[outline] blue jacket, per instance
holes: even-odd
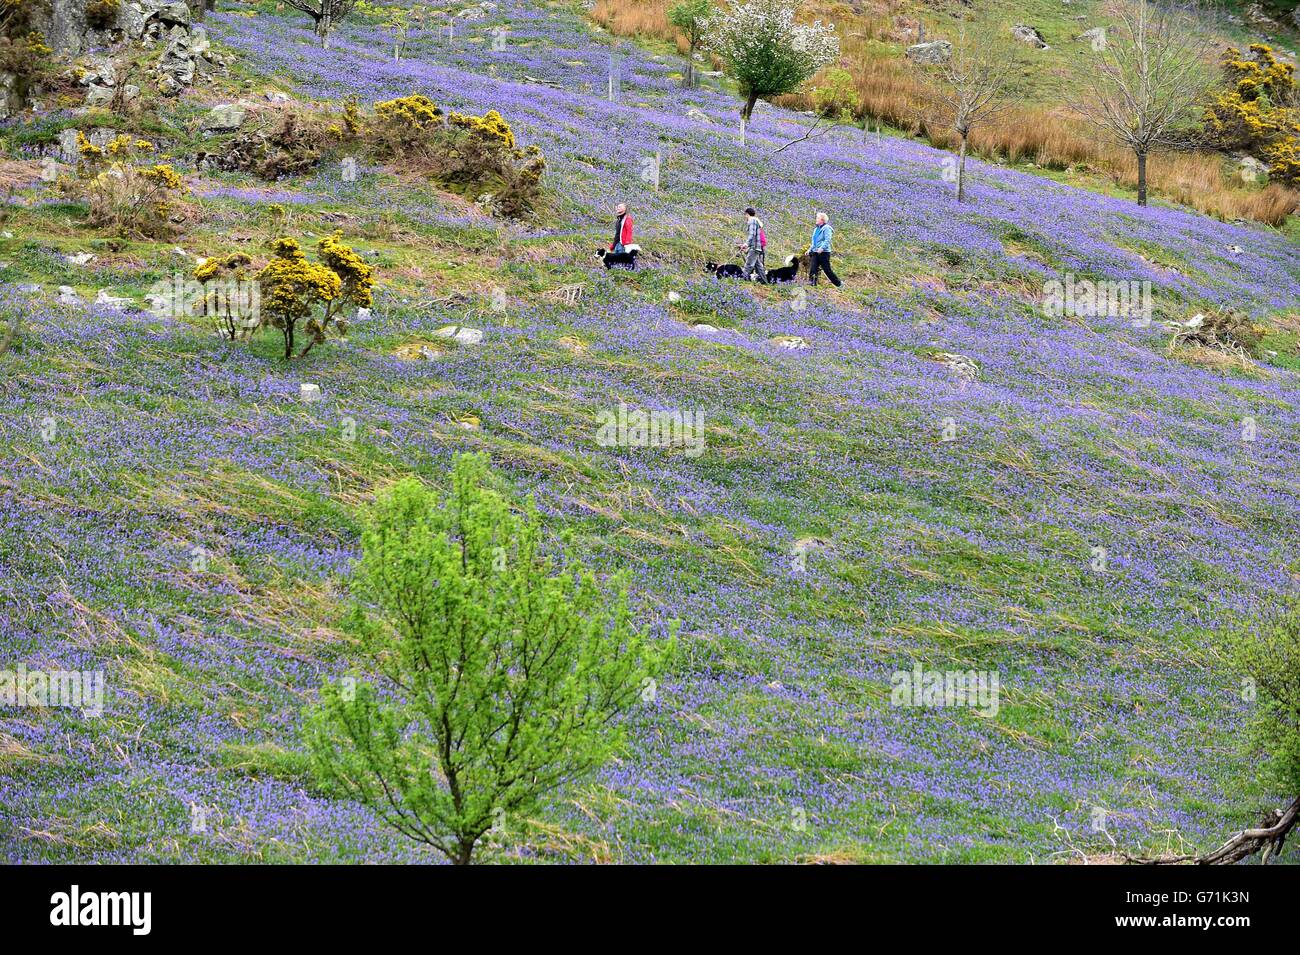
[[[833,229],[829,223],[815,227],[813,231],[810,252],[821,251],[830,252],[833,233]]]

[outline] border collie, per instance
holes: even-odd
[[[785,266],[780,268],[767,270],[766,275],[769,283],[787,283],[795,280],[799,273],[801,264],[799,255],[789,255],[785,261]]]
[[[705,264],[705,271],[711,273],[718,279],[727,278],[744,278],[744,273],[742,267],[735,264],[722,264],[720,265],[710,261]]]
[[[603,261],[604,265],[607,270],[616,266],[636,270],[636,259],[640,250],[638,245],[632,244],[625,246],[624,252],[618,253],[603,248],[597,250],[596,256]]]

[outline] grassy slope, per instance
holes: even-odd
[[[417,88],[462,107],[498,107],[551,158],[555,200],[541,229],[512,231],[385,169],[344,184],[335,167],[271,187],[228,175],[195,182],[205,215],[182,242],[195,255],[340,227],[378,262],[385,284],[372,322],[287,370],[269,337],[248,348],[224,346],[193,325],[100,308],[22,305],[31,325],[9,374],[0,426],[0,648],[6,661],[107,669],[113,693],[105,719],[28,710],[0,721],[0,846],[8,859],[295,860],[430,858],[375,827],[367,812],[314,791],[297,756],[297,713],[324,675],[347,669],[350,651],[332,628],[355,546],[357,509],[384,480],[413,471],[440,483],[453,449],[485,448],[520,491],[532,490],[598,564],[631,568],[646,618],[684,620],[685,654],[654,708],[634,716],[634,750],[608,772],[563,794],[540,821],[511,821],[511,858],[656,860],[1041,860],[1110,846],[1089,824],[1093,806],[1111,810],[1110,832],[1129,846],[1161,844],[1171,826],[1205,842],[1251,816],[1236,738],[1243,711],[1214,634],[1265,609],[1299,574],[1294,463],[1300,428],[1285,348],[1271,367],[1206,370],[1164,357],[1162,335],[1118,322],[1047,319],[1033,305],[1047,267],[1156,279],[1162,315],[1222,297],[1293,336],[1300,279],[1292,249],[1275,235],[1094,197],[976,164],[973,208],[953,211],[936,152],[905,141],[865,148],[844,137],[766,157],[794,121],[762,106],[747,154],[727,134],[681,121],[687,102],[719,117],[734,105],[713,91],[684,96],[672,87],[673,63],[633,57],[622,107],[600,101],[605,54],[564,6],[501,4],[513,25],[510,56],[487,63],[476,28],[452,51],[432,36],[417,39],[410,64],[390,65],[366,29],[346,29],[331,61],[272,16],[219,18],[214,30],[245,54],[240,77],[335,101],[349,88],[369,99]],[[1,280],[138,293],[177,268],[166,243],[98,244],[69,207],[14,210],[0,244]],[[739,230],[735,209],[752,199],[764,207],[777,253],[794,248],[813,201],[836,209],[844,292],[814,291],[801,312],[793,290],[714,287],[697,269]],[[618,402],[705,410],[710,445],[704,455],[594,446],[595,413]],[[913,664],[999,670],[1004,691],[999,715],[889,707],[889,673]],[[632,195],[652,267],[633,275],[605,275],[588,258],[613,199]],[[398,362],[389,352],[451,321],[487,329],[487,344],[428,363]],[[965,386],[925,355],[944,348],[976,358],[982,382]],[[668,157],[663,194],[645,191],[638,161],[656,148]],[[790,569],[792,542],[813,535],[828,542],[801,574]],[[578,307],[550,304],[541,293],[569,281],[586,285]],[[164,117],[182,154],[198,105]],[[765,344],[775,333],[803,334],[814,348],[791,354]],[[1243,413],[1258,416],[1264,440],[1248,446],[1234,437]],[[85,270],[67,267],[54,252],[89,248],[101,258]],[[327,400],[306,407],[295,400],[300,380],[319,382]],[[497,284],[509,293],[506,314],[493,313],[482,293]],[[191,831],[189,803],[211,807],[207,831]],[[1088,569],[1095,544],[1112,553],[1108,574]],[[520,81],[525,74],[563,82],[564,96]],[[1248,263],[1223,256],[1230,241],[1250,247]],[[959,441],[939,441],[943,418],[958,422]],[[190,563],[195,545],[214,555],[204,571]]]

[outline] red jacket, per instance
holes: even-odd
[[[610,245],[611,251],[619,242],[625,246],[633,244],[633,219],[630,213],[624,213],[622,220],[621,228],[616,227],[616,237],[614,242]]]

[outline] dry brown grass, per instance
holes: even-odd
[[[836,23],[841,37],[840,66],[851,74],[862,103],[859,115],[923,137],[939,148],[956,148],[956,134],[936,115],[932,93],[922,76],[902,59],[881,57],[878,43],[900,41],[898,0],[876,0],[857,12],[842,3],[819,3],[813,13]],[[1033,163],[1046,169],[1072,169],[1097,174],[1126,189],[1136,189],[1136,161],[1131,154],[1098,140],[1097,132],[1065,107],[1020,106],[1003,111],[997,124],[975,130],[970,146],[981,158]],[[1260,189],[1243,185],[1226,173],[1223,158],[1211,151],[1155,155],[1148,166],[1149,183],[1152,193],[1223,219],[1249,219],[1277,226],[1300,207],[1300,193],[1276,184]],[[597,0],[591,15],[594,20],[614,34],[647,36],[674,43],[683,54],[685,46],[666,17],[673,0]],[[803,110],[813,108],[809,92],[800,92],[776,98],[776,105]]]

